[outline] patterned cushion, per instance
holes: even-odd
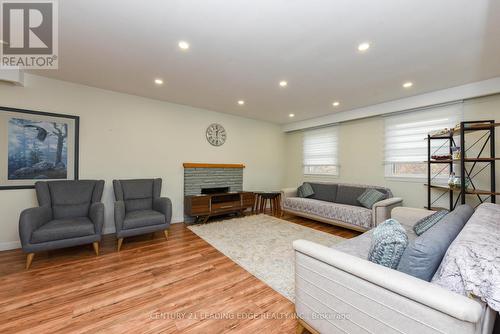
[[[297,192],[298,196],[303,198],[307,198],[313,195],[314,195],[314,191],[312,187],[309,183],[304,183],[298,188]]]
[[[314,191],[312,187],[309,183],[304,183],[302,186],[302,193],[304,196],[305,197],[309,197],[313,195],[314,195]]]
[[[374,189],[366,189],[366,191],[360,196],[357,199],[360,204],[365,207],[371,209],[375,203],[380,201],[386,198],[386,195],[379,191]]]
[[[312,215],[331,220],[335,220],[361,227],[365,229],[370,229],[372,226],[372,210],[359,206],[346,205],[324,201],[307,198],[289,197],[283,201],[283,208],[286,210],[292,211],[296,213],[304,213],[310,215]]]
[[[371,246],[373,234],[376,229],[372,229],[358,236],[344,241],[334,245],[331,248],[335,249],[354,256],[367,260],[368,256]],[[409,244],[414,240],[417,236],[413,230],[413,226],[408,226],[404,224],[401,224],[405,230],[407,235]]]
[[[415,233],[419,236],[421,235],[434,225],[445,216],[448,212],[447,210],[441,210],[429,216],[423,218],[416,223],[413,228]]]
[[[408,238],[402,225],[394,219],[388,219],[374,229],[372,243],[368,258],[371,262],[385,266],[392,269],[396,269],[402,256],[408,244]]]

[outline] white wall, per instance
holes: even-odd
[[[183,162],[244,163],[244,190],[265,190],[280,189],[284,180],[284,158],[285,136],[278,125],[190,107],[108,91],[27,74],[24,88],[0,83],[0,105],[10,107],[76,115],[80,116],[80,179],[104,179],[106,183],[103,199],[106,207],[105,232],[114,232],[112,180],[116,178],[142,178],[159,177],[163,178],[162,196],[170,197],[173,203],[173,222],[183,221]],[[18,218],[22,209],[37,205],[34,189],[24,190],[0,190],[0,249],[14,248],[18,246]],[[205,128],[213,122],[223,124],[228,134],[227,142],[221,147],[213,147],[205,140]]]
[[[404,181],[395,181],[391,179],[386,179],[384,175],[384,118],[379,116],[341,123],[339,134],[339,150],[340,176],[331,180],[337,182],[357,183],[387,186],[392,190],[395,195],[404,198],[404,206],[419,207],[424,207],[427,203],[426,189],[423,185],[425,181],[412,182]],[[290,187],[295,187],[304,181],[302,170],[302,131],[287,133],[286,140],[287,168],[285,184]],[[476,120],[493,119],[500,123],[500,94],[492,96],[464,101],[464,116],[466,120]],[[496,128],[496,143],[497,155],[500,150],[500,128]],[[497,189],[500,189],[500,165],[497,167]]]

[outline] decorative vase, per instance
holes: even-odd
[[[448,184],[448,186],[452,187],[454,186],[455,174],[454,172],[451,172],[450,176],[449,176],[447,184]]]
[[[450,188],[459,189],[461,188],[461,177],[457,176],[454,175],[454,172],[452,176],[451,174],[450,177],[448,181],[448,186],[449,184]],[[469,189],[471,182],[470,178],[466,176],[465,181],[465,189]]]

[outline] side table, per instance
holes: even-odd
[[[281,192],[255,192],[255,200],[254,207],[252,212],[257,214],[260,213],[265,213],[266,208],[268,203],[271,210],[271,214],[275,216],[281,216]]]

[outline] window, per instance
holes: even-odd
[[[427,135],[429,132],[445,128],[453,128],[462,118],[462,103],[451,104],[427,109],[389,116],[385,117],[385,157],[386,171],[385,173],[387,177],[399,177],[422,178],[427,176]],[[449,140],[432,140],[431,154],[445,155],[449,153]],[[433,175],[439,174],[445,177],[448,170],[448,165],[431,165]]]
[[[337,159],[338,151],[338,126],[329,126],[331,127],[317,129],[304,132],[303,141],[303,159],[304,175],[315,175],[338,176],[338,163]]]

